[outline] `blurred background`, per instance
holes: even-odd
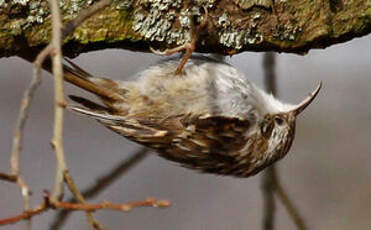
[[[322,80],[323,88],[318,97],[298,119],[296,138],[289,154],[277,164],[282,183],[312,230],[344,229],[369,230],[371,224],[371,43],[371,35],[342,44],[336,45],[324,50],[312,50],[305,56],[282,54],[276,56],[277,65],[276,69],[279,97],[288,102],[299,102]],[[187,230],[261,229],[262,211],[261,174],[247,179],[241,179],[202,174],[182,168],[151,153],[146,159],[89,202],[113,201],[117,203],[143,199],[149,196],[171,200],[173,205],[167,209],[139,208],[127,213],[100,211],[94,214],[107,229],[168,229]],[[98,177],[105,174],[138,150],[139,146],[110,131],[94,121],[66,111],[64,136],[66,159],[71,173],[81,190],[92,185]],[[25,132],[24,150],[21,155],[21,168],[23,175],[33,192],[32,205],[38,205],[42,200],[42,191],[53,187],[55,163],[54,154],[49,144],[52,134],[53,112],[53,81],[49,74],[43,73],[43,82],[34,100]],[[19,58],[12,57],[0,59],[0,172],[10,172],[9,162],[12,134],[24,89],[31,79],[32,65]],[[80,55],[74,61],[93,74],[107,76],[116,79],[134,79],[133,75],[159,60],[156,55],[109,49]],[[247,76],[249,80],[263,88],[262,53],[244,53],[226,59]],[[0,181],[0,219],[20,213],[23,206],[18,186]],[[90,229],[82,212],[74,212],[61,229]],[[296,229],[283,207],[278,203],[276,223],[276,229]],[[50,211],[33,219],[33,229],[49,229],[56,212]],[[86,95],[80,90],[66,83],[66,94]],[[23,229],[24,223],[0,227],[9,230]]]

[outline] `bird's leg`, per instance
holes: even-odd
[[[152,52],[158,55],[166,55],[166,56],[174,54],[185,50],[185,55],[184,53],[183,58],[179,64],[177,69],[175,73],[177,75],[181,73],[183,68],[187,61],[189,59],[196,48],[196,46],[197,40],[201,32],[201,31],[206,25],[208,14],[207,10],[208,9],[204,8],[205,13],[202,21],[196,30],[195,28],[194,30],[194,24],[192,19],[191,22],[191,29],[190,27],[191,35],[191,41],[187,42],[186,42],[182,45],[171,49],[167,49],[163,51],[154,50],[153,48],[150,48]]]

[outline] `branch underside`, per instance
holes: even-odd
[[[112,5],[96,15],[90,18],[71,35],[64,40],[64,53],[69,56],[74,56],[87,51],[109,48],[121,48],[139,51],[148,52],[150,47],[161,49],[175,47],[183,44],[190,39],[192,23],[199,24],[203,18],[205,8],[208,12],[207,25],[203,30],[197,43],[197,51],[229,55],[245,51],[268,51],[289,52],[303,54],[313,48],[322,48],[371,33],[371,5],[369,0],[300,0],[280,1],[234,0],[197,0],[192,1],[180,0],[176,1],[154,0],[115,0]],[[0,1],[0,57],[18,55],[24,52],[39,51],[50,42],[51,28],[50,13],[46,0],[26,0],[22,1]],[[60,0],[60,6],[65,24],[79,15],[80,10],[95,2],[88,0]]]

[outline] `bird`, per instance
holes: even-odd
[[[69,97],[75,104],[68,103],[67,109],[86,117],[94,119],[109,129],[126,138],[154,150],[161,157],[179,164],[184,167],[205,173],[246,178],[256,174],[275,162],[283,158],[291,148],[295,135],[296,118],[314,99],[318,94],[321,88],[322,82],[303,100],[297,104],[284,103],[252,83],[239,71],[231,65],[223,61],[203,56],[192,55],[188,60],[180,73],[176,73],[179,62],[179,58],[169,58],[153,65],[136,75],[134,81],[114,80],[103,77],[96,77],[90,74],[76,64],[69,60],[64,65],[64,76],[65,80],[96,95],[100,102],[73,95]]]

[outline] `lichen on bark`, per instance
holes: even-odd
[[[197,43],[197,50],[203,52],[211,52],[223,54],[233,54],[247,50],[304,53],[313,48],[320,48],[324,47],[370,33],[371,29],[371,0],[365,0],[252,0],[115,0],[111,6],[89,19],[64,41],[65,53],[71,55],[76,55],[82,52],[110,47],[117,47],[145,51],[152,47],[163,49],[180,45],[190,40],[194,29],[204,19],[207,10],[207,26],[202,30],[200,38]],[[50,42],[50,13],[46,0],[0,0],[0,56],[16,55],[22,52],[37,51]],[[64,22],[70,21],[78,15],[81,10],[93,4],[96,0],[60,0],[60,6]]]

